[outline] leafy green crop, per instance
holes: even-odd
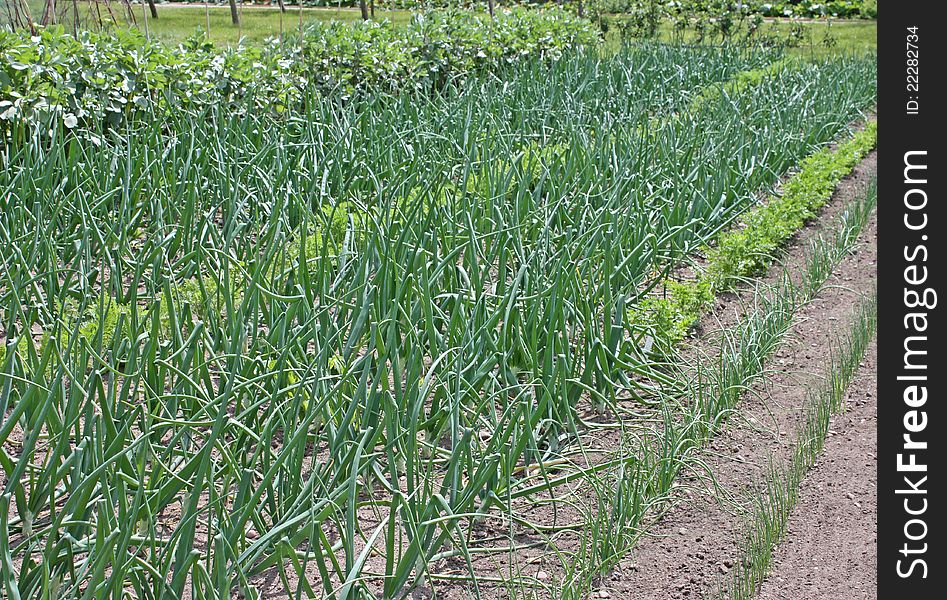
[[[670,280],[664,282],[665,296],[646,298],[631,310],[631,319],[638,322],[650,332],[658,350],[666,352],[687,335],[700,316],[712,303],[717,293],[726,289],[741,279],[764,274],[776,258],[778,250],[790,238],[828,202],[839,181],[875,146],[877,138],[877,121],[870,121],[865,128],[834,149],[825,148],[804,159],[797,173],[788,179],[780,196],[771,197],[767,203],[748,212],[744,218],[742,226],[719,236],[716,246],[705,250],[708,264],[695,280],[681,282]]]
[[[499,11],[494,19],[464,11],[425,12],[414,15],[408,27],[396,27],[387,21],[378,22],[370,21],[352,25],[339,22],[315,23],[302,34],[301,56],[294,58],[306,65],[314,81],[323,89],[341,89],[347,93],[366,89],[392,91],[439,88],[469,74],[515,63],[532,56],[546,60],[559,58],[567,51],[595,44],[599,40],[597,31],[590,22],[559,10],[541,12],[519,9]],[[286,46],[296,53],[299,42],[291,40]]]
[[[338,92],[345,98],[356,92],[368,92],[437,89],[475,73],[512,65],[526,59],[552,60],[571,50],[596,44],[599,35],[591,23],[562,11],[505,10],[492,19],[458,11],[418,13],[407,27],[396,27],[387,21],[375,22],[315,24],[290,42],[219,51],[196,35],[175,49],[147,41],[140,32],[120,29],[101,33],[84,32],[75,39],[59,26],[40,31],[35,38],[21,32],[0,31],[0,133],[8,133],[11,124],[25,120],[58,121],[71,128],[86,122],[118,125],[137,112],[149,115],[167,110],[224,104],[236,112],[268,110],[278,113],[297,108],[317,95]]]
[[[652,338],[660,350],[665,352],[686,337],[700,317],[712,304],[715,297],[714,291],[707,280],[699,280],[692,283],[669,280],[665,284],[665,296],[644,298],[633,310],[630,318],[651,329]]]

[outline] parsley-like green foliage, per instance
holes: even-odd
[[[686,336],[702,314],[712,303],[717,292],[730,288],[740,278],[763,275],[774,259],[779,249],[828,202],[838,184],[877,143],[877,121],[872,121],[849,140],[838,145],[836,149],[824,148],[802,161],[799,171],[786,182],[781,195],[770,198],[766,204],[748,212],[744,220],[744,226],[721,235],[716,246],[705,251],[710,264],[697,280],[686,282],[666,281],[664,297],[644,299],[634,310],[632,318],[652,332],[658,350],[667,350]]]

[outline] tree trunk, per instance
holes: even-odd
[[[235,25],[239,25],[240,21],[236,0],[229,0],[230,12],[231,12],[232,22]]]
[[[578,15],[580,18],[584,17],[584,9],[583,0],[578,0]]]
[[[28,27],[32,36],[37,35],[36,25],[37,24],[32,16],[28,3],[24,1],[13,0],[5,3],[8,15],[10,19],[11,25],[18,27]]]
[[[491,17],[494,17],[495,9],[495,0],[488,0],[488,10]]]
[[[370,5],[369,3],[370,9],[370,15],[373,21],[375,17],[375,0],[370,0]]]
[[[278,5],[282,14],[286,12],[286,7],[284,1],[285,0],[278,0]]]
[[[148,0],[148,3],[150,11],[152,18],[158,19],[158,14],[155,2],[155,0]]]
[[[365,0],[359,0],[359,4],[362,20],[369,20],[369,13],[367,4]]]
[[[55,15],[55,0],[47,0],[45,7],[44,13],[40,24],[44,26],[48,26],[53,22]]]

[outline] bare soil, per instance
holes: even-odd
[[[847,411],[832,418],[824,452],[801,486],[798,502],[788,524],[785,540],[776,550],[770,574],[760,590],[759,600],[834,600],[840,598],[863,600],[877,598],[877,567],[876,540],[877,520],[876,439],[877,415],[876,346],[872,344],[847,395]]]

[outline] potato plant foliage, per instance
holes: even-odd
[[[68,128],[89,120],[101,120],[115,127],[142,110],[148,114],[184,108],[226,104],[236,111],[263,110],[278,112],[297,108],[317,95],[339,92],[344,96],[371,91],[434,90],[459,81],[472,74],[505,67],[530,59],[550,60],[598,41],[598,31],[590,22],[561,11],[506,10],[491,19],[460,11],[435,11],[416,14],[405,28],[387,22],[314,23],[284,42],[219,50],[197,34],[176,48],[145,40],[141,32],[118,29],[99,33],[83,31],[76,39],[58,26],[42,30],[35,37],[23,32],[0,31],[0,133],[9,133],[10,123],[22,120],[61,120]]]

